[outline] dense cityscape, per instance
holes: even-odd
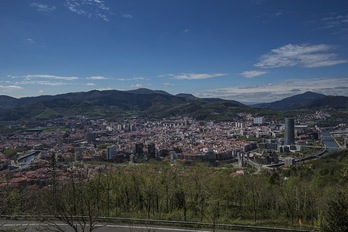
[[[287,110],[255,108],[220,99],[201,99],[190,96],[173,96],[162,92],[140,89],[132,93],[113,92],[93,92],[56,96],[46,96],[44,102],[37,98],[13,100],[28,104],[27,107],[10,107],[2,111],[3,119],[20,116],[18,120],[2,120],[0,128],[0,193],[3,201],[0,205],[0,214],[8,218],[27,217],[31,220],[41,220],[44,226],[53,226],[49,219],[53,218],[78,231],[94,231],[102,220],[106,218],[114,220],[118,218],[157,220],[202,223],[209,223],[210,227],[226,228],[222,225],[247,224],[309,229],[340,228],[345,225],[345,215],[340,208],[333,208],[329,205],[345,205],[345,193],[348,168],[345,161],[348,141],[348,127],[344,105],[346,97],[334,97],[307,93],[282,100],[281,105],[285,107],[289,104],[301,106],[303,99],[317,97],[309,102],[308,109]],[[137,112],[131,104],[148,105]],[[81,102],[58,98],[63,96],[71,99],[79,95]],[[316,102],[329,102],[330,106],[322,105],[318,107]],[[170,117],[159,117],[161,111]],[[156,114],[153,105],[160,107]],[[187,109],[194,110],[181,116]],[[133,99],[130,103],[121,99]],[[119,105],[126,105],[121,111]],[[77,115],[79,111],[87,114]],[[153,112],[152,117],[146,115]],[[93,101],[93,105],[86,102]]]
[[[38,231],[67,232],[178,232],[209,231],[216,232],[235,231],[348,232],[348,0],[295,1],[291,0],[126,0],[0,0],[0,232],[34,232]]]
[[[78,231],[95,231],[103,220],[114,220],[109,223],[115,226],[115,220],[127,221],[142,220],[153,223],[164,222],[174,224],[192,223],[215,229],[228,229],[254,225],[261,230],[269,230],[270,226],[275,226],[279,230],[296,229],[310,229],[341,228],[346,224],[344,211],[333,206],[345,207],[348,170],[347,161],[348,125],[346,119],[346,97],[324,95],[308,92],[262,106],[246,106],[238,102],[219,99],[202,99],[186,94],[175,96],[162,91],[139,89],[132,91],[98,91],[18,99],[1,96],[4,105],[0,112],[0,180],[1,192],[0,213],[3,218],[11,219],[24,218],[40,222],[37,229],[42,230],[41,226],[55,227],[57,220],[63,224],[57,229],[64,232],[68,228]]]
[[[323,140],[323,131],[316,126],[307,126],[305,120],[309,118],[324,119],[331,116],[323,111],[318,111],[313,116],[307,115],[300,119],[288,118],[281,120],[274,120],[263,117],[255,117],[247,113],[239,113],[239,121],[227,122],[200,121],[185,117],[176,117],[168,119],[156,120],[138,119],[134,118],[116,122],[109,122],[103,119],[94,120],[81,116],[57,119],[50,121],[32,123],[28,125],[16,124],[9,124],[5,132],[1,133],[1,143],[0,147],[1,155],[1,186],[9,185],[31,184],[48,185],[50,177],[51,160],[55,159],[60,165],[61,169],[60,179],[66,177],[70,171],[79,171],[77,166],[86,171],[86,178],[92,177],[94,173],[110,164],[126,164],[168,160],[174,165],[177,161],[183,162],[188,165],[193,162],[205,162],[212,166],[216,166],[226,163],[233,163],[235,167],[243,168],[249,166],[258,168],[262,166],[270,168],[284,165],[288,166],[307,159],[323,154],[329,150],[347,147],[347,129],[344,123],[331,130],[340,133],[332,134],[336,144],[328,148]]]

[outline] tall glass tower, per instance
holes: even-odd
[[[295,123],[294,118],[285,118],[285,132],[284,145],[294,145],[295,143]]]

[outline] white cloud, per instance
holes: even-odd
[[[203,90],[205,91],[194,94],[200,97],[215,97],[239,101],[245,103],[252,103],[271,102],[285,98],[294,95],[310,91],[327,95],[333,95],[348,96],[348,77],[344,77],[340,78],[319,78],[293,79],[285,81],[280,83],[241,87],[237,87],[213,89]]]
[[[348,15],[344,15],[340,14],[338,15],[337,15],[329,17],[325,17],[321,19],[322,27],[324,29],[339,28],[343,27],[347,27],[348,25]]]
[[[146,78],[142,77],[135,77],[130,79],[134,80],[148,80]]]
[[[141,88],[144,86],[141,84],[132,84],[131,87],[134,88]]]
[[[86,17],[90,18],[94,17],[99,18],[105,21],[109,21],[108,15],[110,15],[109,10],[110,12],[110,7],[106,6],[103,0],[66,0],[65,7],[66,5],[67,9],[74,13],[81,15],[88,16]]]
[[[7,76],[13,80],[8,84],[20,85],[35,85],[54,86],[58,86],[76,84],[73,81],[80,79],[78,77],[68,76],[58,76],[42,74],[37,74],[35,75],[14,76]]]
[[[123,14],[122,16],[123,18],[132,19],[133,17],[133,15],[129,14]]]
[[[31,44],[35,44],[35,41],[33,39],[29,38],[28,38],[25,40]]]
[[[54,86],[58,86],[67,85],[67,83],[65,82],[58,82],[42,81],[36,81],[35,84],[39,85]]]
[[[108,17],[104,14],[99,13],[96,15],[105,21],[110,21]]]
[[[57,86],[68,85],[68,83],[66,82],[60,82],[44,81],[39,81],[28,80],[24,81],[20,81],[14,82],[14,84],[19,85],[38,85],[53,86]]]
[[[56,7],[54,6],[41,3],[34,2],[29,6],[36,8],[36,10],[43,13],[47,13],[52,12],[56,10]]]
[[[105,80],[108,78],[101,76],[90,76],[92,77],[87,77],[88,80]]]
[[[167,88],[172,87],[176,86],[175,85],[171,83],[166,82],[168,83],[163,83],[163,87]]]
[[[149,80],[143,77],[134,77],[132,78],[118,78],[115,80],[122,81],[127,81],[142,80]]]
[[[5,85],[0,85],[0,92],[11,92],[21,90],[22,90],[24,89],[20,86],[15,85],[11,85],[3,86]]]
[[[113,90],[115,89],[111,88],[99,88],[96,90],[100,91]]]
[[[278,17],[282,15],[283,15],[283,11],[279,11],[275,13],[274,16]]]
[[[318,20],[318,18],[313,18],[305,22],[307,25],[314,26],[315,30],[325,30],[334,37],[346,40],[348,39],[348,15],[346,9],[341,9],[341,12],[328,12],[327,15]]]
[[[23,77],[27,80],[38,79],[46,79],[63,80],[68,81],[77,80],[80,78],[76,77],[71,77],[59,76],[49,75],[43,74],[45,75],[40,74],[38,75],[27,75]]]
[[[260,71],[255,70],[251,71],[245,71],[241,73],[241,75],[247,78],[252,78],[263,75],[267,73],[266,71]]]
[[[292,66],[300,66],[309,68],[329,66],[340,64],[348,62],[348,60],[338,58],[337,54],[331,52],[334,48],[333,46],[324,44],[310,45],[306,44],[298,45],[289,44],[276,49],[274,49],[261,57],[259,62],[255,64],[256,67],[267,68],[289,67]]]
[[[64,85],[68,84],[64,82],[59,82],[43,81],[18,81],[14,83],[17,85],[45,85],[56,86]]]
[[[174,79],[183,80],[194,80],[205,79],[219,77],[225,76],[228,74],[220,73],[203,74],[205,73],[198,74],[196,73],[183,73],[181,74],[172,74],[162,75],[162,77],[166,77],[166,76]]]

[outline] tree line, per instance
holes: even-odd
[[[348,227],[348,166],[347,151],[342,151],[328,157],[299,166],[285,169],[264,170],[259,174],[253,174],[245,170],[243,175],[236,176],[234,170],[230,167],[211,168],[204,164],[198,163],[188,166],[178,163],[174,165],[164,162],[118,166],[97,174],[94,178],[86,180],[83,173],[74,173],[66,180],[60,181],[53,169],[50,185],[45,187],[23,186],[17,188],[5,187],[0,192],[1,196],[0,211],[2,215],[28,214],[33,215],[53,215],[55,219],[50,222],[54,225],[54,220],[63,221],[77,231],[81,228],[85,231],[94,231],[98,216],[111,217],[161,219],[181,221],[195,221],[199,222],[241,224],[265,225],[270,226],[319,229],[323,231],[345,231]]]

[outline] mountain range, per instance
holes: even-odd
[[[302,94],[295,95],[281,100],[268,103],[262,103],[253,105],[253,107],[260,108],[264,108],[281,110],[298,109],[311,109],[320,108],[343,109],[348,109],[348,97],[340,96],[329,96],[322,94],[311,92],[308,91]]]
[[[199,98],[189,94],[182,93],[175,95],[170,94],[164,91],[141,88],[136,90],[124,91],[120,91],[116,90],[80,92],[55,95],[47,95],[35,97],[15,98],[7,96],[0,96],[0,121],[33,120],[43,120],[75,115],[83,115],[96,118],[138,117],[155,117],[160,118],[181,115],[190,116],[199,119],[218,119],[222,120],[231,118],[235,116],[237,112],[264,108],[280,110],[293,109],[316,108],[329,108],[338,109],[343,108],[348,109],[348,97],[336,96],[328,96],[311,92],[308,92],[290,97],[282,100],[269,103],[258,104],[251,107],[236,101],[216,98]]]
[[[210,98],[197,98],[190,94],[184,94],[172,95],[164,91],[141,88],[136,90],[126,91],[111,90],[103,91],[99,91],[95,90],[87,92],[70,93],[51,96],[26,97],[17,99],[9,96],[0,96],[0,121],[30,120],[34,119],[39,120],[52,119],[52,118],[75,115],[82,115],[101,118],[138,116],[141,117],[166,117],[178,115],[186,115],[204,119],[208,118],[213,115],[221,115],[226,118],[230,111],[237,108],[248,108],[248,107],[236,101]]]

